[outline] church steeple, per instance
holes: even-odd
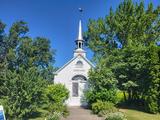
[[[82,24],[80,19],[79,22],[79,26],[78,37],[76,41],[76,47],[77,45],[76,49],[83,49],[84,39],[83,41],[82,28]]]
[[[76,42],[76,48],[74,52],[74,57],[78,55],[80,55],[84,57],[86,56],[86,52],[83,50],[84,42],[82,31],[82,22],[80,18],[79,22],[78,35],[78,36],[75,42]],[[83,9],[79,8],[79,11],[82,12],[82,10]]]

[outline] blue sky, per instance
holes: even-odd
[[[122,0],[0,0],[0,20],[7,24],[6,32],[12,24],[14,22],[18,20],[23,20],[27,22],[30,29],[29,35],[34,38],[38,36],[40,36],[48,38],[51,42],[51,44],[52,48],[56,50],[55,62],[55,66],[60,67],[73,57],[73,51],[75,47],[75,42],[74,42],[77,36],[78,32],[78,21],[80,17],[78,10],[79,7],[82,7],[84,9],[82,22],[83,26],[83,31],[87,31],[87,26],[88,20],[89,18],[96,19],[99,17],[103,17],[109,13],[109,10],[112,5],[113,9],[115,9]],[[154,6],[160,5],[160,0],[144,0],[146,6],[149,2],[154,2]],[[87,51],[87,55],[90,60],[92,57],[92,53],[88,48]],[[134,2],[137,1],[141,1],[139,0],[134,0]]]

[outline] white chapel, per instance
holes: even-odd
[[[78,36],[75,42],[76,42],[76,49],[74,50],[74,54],[72,59],[69,61],[63,66],[58,70],[57,70],[55,74],[54,83],[59,83],[64,84],[69,91],[70,93],[69,98],[66,103],[67,103],[68,106],[84,106],[88,104],[86,103],[85,103],[83,99],[84,95],[84,91],[87,90],[88,86],[87,79],[88,81],[88,73],[90,69],[94,67],[94,65],[88,60],[86,56],[86,52],[83,48],[84,44],[84,41],[82,33],[82,24],[80,19],[79,23],[79,27]]]

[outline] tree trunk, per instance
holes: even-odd
[[[124,101],[127,101],[126,95],[124,90],[123,92],[124,97]]]

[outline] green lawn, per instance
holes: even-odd
[[[127,117],[127,120],[160,120],[160,114],[151,114],[136,110],[130,109],[120,109],[120,111],[124,112]]]

